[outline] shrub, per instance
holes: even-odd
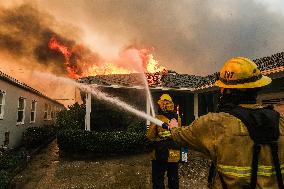
[[[77,103],[67,107],[70,108],[67,110],[63,110],[59,112],[58,112],[56,121],[55,125],[60,128],[67,129],[84,129],[85,127],[85,113],[86,115],[85,105],[80,105]]]
[[[33,148],[39,146],[39,145],[44,143],[47,140],[51,138],[56,135],[56,130],[54,126],[44,126],[42,127],[33,127],[27,128],[25,132],[24,133],[24,144],[25,144],[27,148]]]
[[[146,133],[146,125],[144,120],[137,120],[139,121],[135,121],[129,124],[127,128],[127,131],[130,132],[142,133]]]
[[[64,152],[79,153],[85,152],[89,153],[110,154],[116,154],[135,153],[142,152],[148,149],[149,143],[144,133],[138,133],[121,131],[103,132],[96,132],[80,130],[64,130],[60,131],[57,137],[58,141],[59,149]]]
[[[20,151],[15,153],[6,154],[2,156],[1,155],[0,161],[0,165],[1,169],[3,169],[7,171],[11,171],[15,169],[18,165],[18,164],[24,160],[26,160],[26,152],[24,151]]]
[[[14,152],[10,152],[5,154],[0,157],[0,189],[3,189],[8,188],[9,185],[12,178],[16,173],[15,171],[19,165],[21,165],[23,162],[26,163],[26,151],[18,151]]]
[[[0,170],[0,189],[4,189],[8,188],[9,184],[11,180],[11,179],[7,171],[3,170]]]

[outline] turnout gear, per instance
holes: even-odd
[[[167,172],[168,182],[168,187],[171,189],[178,189],[179,187],[178,167],[178,163],[180,159],[180,147],[176,142],[171,139],[171,135],[170,131],[166,128],[161,127],[152,123],[151,123],[147,132],[147,138],[152,142],[154,149],[152,156],[152,181],[154,189],[164,189],[164,178],[165,172]],[[179,120],[179,126],[181,122],[179,117],[174,111],[174,104],[171,97],[167,94],[163,94],[160,98],[158,102],[159,107],[160,107],[159,111],[159,115],[156,115],[156,118],[162,121],[166,124],[173,118]]]
[[[252,157],[254,153],[253,147],[255,143],[250,136],[249,125],[245,125],[244,121],[229,113],[223,111],[218,113],[210,113],[195,120],[189,127],[177,128],[171,128],[171,136],[174,140],[183,145],[187,145],[191,149],[199,151],[203,153],[212,159],[218,171],[214,173],[212,188],[216,189],[222,188],[224,183],[226,184],[227,188],[240,189],[250,186],[252,175],[252,163],[254,162]],[[257,180],[256,188],[267,189],[273,189],[278,188],[278,181],[276,175],[275,167],[273,159],[271,155],[271,149],[270,145],[261,145],[261,149],[258,156],[257,171]],[[276,139],[277,135],[277,117],[273,110],[272,116],[274,117],[270,118],[270,113],[266,114],[267,110],[263,110],[263,107],[257,104],[240,104],[241,107],[252,111],[256,111],[259,115],[254,118],[254,126],[260,125],[266,129],[271,128],[270,133],[272,135],[264,135],[268,138]],[[282,173],[284,173],[284,117],[279,115],[278,124],[279,131],[278,148],[279,165]],[[267,120],[267,116],[269,121],[265,121],[265,125],[261,124],[263,119]],[[262,136],[260,133],[255,136]]]
[[[215,165],[211,167],[210,174],[212,178],[211,188],[218,189],[222,188],[225,189],[274,189],[278,188],[283,189],[283,182],[282,173],[284,173],[284,117],[272,109],[268,109],[256,104],[257,91],[262,87],[271,83],[271,78],[262,75],[255,63],[246,58],[240,57],[235,57],[226,62],[220,72],[219,78],[214,85],[221,87],[222,98],[220,100],[219,108],[219,113],[209,113],[196,119],[190,126],[180,129],[169,123],[171,130],[171,137],[180,144],[189,146],[189,148],[202,152],[210,158]]]
[[[152,159],[155,160],[161,160],[167,162],[178,162],[180,159],[180,151],[179,147],[175,142],[171,140],[171,134],[169,130],[163,128],[151,123],[147,132],[147,138],[153,143],[154,151],[152,155]],[[166,123],[167,123],[171,120],[169,118],[163,115],[156,115],[156,118]],[[179,126],[181,122],[179,120]]]
[[[233,88],[237,89],[244,88],[246,89],[251,88],[255,88],[262,87],[271,83],[271,79],[267,76],[263,76],[257,66],[254,62],[246,58],[242,57],[237,57],[231,59],[226,62],[220,72],[220,74],[219,78],[215,83],[216,86],[223,88]]]
[[[152,175],[153,185],[153,189],[163,189],[165,188],[164,183],[164,176],[166,171],[167,171],[168,183],[168,188],[173,189],[177,189],[179,188],[178,169],[178,163],[166,163],[159,161],[153,160],[152,163]]]
[[[253,149],[252,163],[251,168],[251,173],[250,184],[243,189],[249,188],[247,189],[255,189],[256,187],[257,180],[258,162],[260,150],[263,145],[268,145],[271,149],[271,153],[278,183],[278,187],[281,189],[284,189],[283,182],[280,165],[279,163],[278,150],[279,126],[279,120],[280,116],[279,113],[269,108],[263,108],[254,110],[245,108],[231,104],[227,104],[220,108],[220,110],[230,114],[240,119],[244,123],[248,130],[250,137],[254,142]],[[225,182],[221,178],[222,185],[224,189],[228,188]]]

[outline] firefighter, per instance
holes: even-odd
[[[154,150],[152,156],[152,183],[154,189],[160,189],[165,188],[164,183],[164,178],[165,172],[167,172],[168,182],[168,187],[171,189],[179,189],[178,165],[178,161],[180,160],[180,149],[176,142],[170,139],[170,131],[151,123],[147,132],[147,136],[149,140],[153,142]],[[163,94],[160,98],[158,102],[159,108],[159,114],[155,117],[168,124],[170,120],[173,119],[179,120],[178,124],[180,127],[181,123],[180,120],[174,109],[174,104],[171,97],[167,94]]]
[[[215,166],[211,188],[248,189],[253,189],[257,188],[266,189],[279,188],[283,189],[283,181],[281,172],[284,173],[284,117],[269,107],[266,107],[256,103],[257,93],[261,88],[271,83],[271,79],[267,76],[263,76],[255,63],[246,58],[240,57],[235,57],[226,62],[220,72],[219,78],[215,83],[221,90],[221,96],[217,113],[209,113],[196,119],[189,127],[178,128],[176,119],[171,120],[169,124],[172,139],[182,145],[188,145],[190,149],[194,149],[203,153],[211,159]]]

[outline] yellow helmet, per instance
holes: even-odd
[[[172,102],[172,99],[170,95],[168,94],[164,94],[160,97],[159,101],[166,100]]]
[[[255,63],[249,59],[242,57],[236,57],[227,61],[224,65],[220,72],[219,80],[215,81],[215,85],[222,88],[255,88],[262,87],[271,83],[271,78],[267,77],[268,76],[263,76]]]
[[[160,107],[162,111],[174,111],[174,104],[172,100],[172,99],[169,94],[163,94],[160,98],[158,102],[158,104]]]

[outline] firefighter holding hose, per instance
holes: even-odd
[[[147,136],[149,140],[153,142],[154,150],[152,156],[152,179],[153,189],[160,189],[165,188],[164,183],[164,178],[165,172],[167,172],[168,182],[168,187],[171,189],[178,189],[179,187],[178,167],[178,163],[180,159],[180,149],[176,142],[170,139],[171,134],[169,130],[163,128],[151,123],[147,132]],[[181,122],[179,117],[175,112],[174,108],[174,104],[171,97],[167,94],[163,94],[160,98],[158,102],[159,108],[159,115],[156,115],[156,118],[164,122],[164,123],[168,123],[172,119],[178,120],[178,126],[181,126]]]
[[[271,79],[267,76],[263,76],[255,63],[246,58],[240,57],[235,57],[226,62],[220,72],[219,78],[215,83],[221,90],[221,96],[217,113],[209,113],[196,119],[189,127],[178,128],[177,120],[172,119],[168,127],[170,131],[172,139],[182,145],[186,145],[191,149],[199,151],[205,154],[214,162],[215,168],[211,185],[211,188],[236,189],[274,189],[279,188],[283,189],[283,181],[282,174],[284,170],[284,117],[270,107],[266,107],[256,103],[257,93],[265,86],[271,83]]]

